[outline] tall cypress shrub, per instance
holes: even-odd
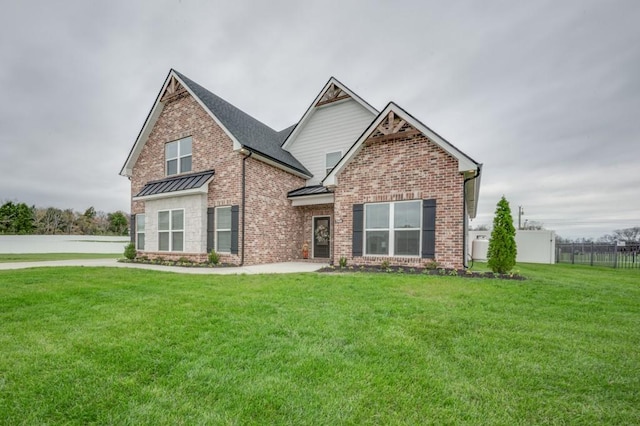
[[[501,199],[497,204],[494,218],[492,231],[488,249],[488,265],[494,273],[505,273],[511,270],[515,266],[517,251],[515,240],[515,230],[509,204],[503,195]]]

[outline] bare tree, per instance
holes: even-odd
[[[640,242],[640,227],[630,227],[632,228],[619,229],[614,231],[614,237],[619,241],[623,241],[627,243],[631,243]]]

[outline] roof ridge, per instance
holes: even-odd
[[[177,71],[173,70],[176,76],[185,84],[192,94],[198,98],[201,103],[229,133],[232,138],[243,147],[257,152],[291,169],[309,177],[313,175],[292,154],[281,147],[283,134],[275,130],[192,80]]]
[[[195,86],[204,91],[218,100],[224,103],[228,106],[232,108],[239,113],[243,115],[261,126],[262,126],[274,133],[278,133],[279,132],[251,115],[247,113],[230,102],[212,92],[206,88],[187,77],[183,74],[175,70],[174,71],[182,80],[187,80],[188,84]]]

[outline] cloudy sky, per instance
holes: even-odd
[[[3,100],[0,104],[0,199],[83,211],[90,206],[102,211],[129,210],[129,181],[118,174],[170,68],[174,68],[279,131],[297,121],[331,75],[336,77],[379,110],[393,100],[484,166],[478,216],[471,225],[490,224],[497,201],[503,193],[510,202],[515,217],[521,204],[527,220],[540,222],[565,237],[596,237],[620,228],[640,225],[640,2],[608,0],[496,1],[247,1],[31,1],[4,2],[0,22],[0,80]]]

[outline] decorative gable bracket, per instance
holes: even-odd
[[[187,92],[186,88],[185,88],[176,80],[175,76],[171,76],[170,80],[160,100],[162,102],[167,102],[178,98]]]
[[[411,137],[420,134],[421,132],[414,128],[403,119],[395,115],[394,111],[390,111],[377,127],[370,138],[378,141],[403,137]]]
[[[327,89],[321,99],[317,102],[315,106],[319,106],[327,104],[341,100],[351,97],[344,91],[334,83],[332,83]]]

